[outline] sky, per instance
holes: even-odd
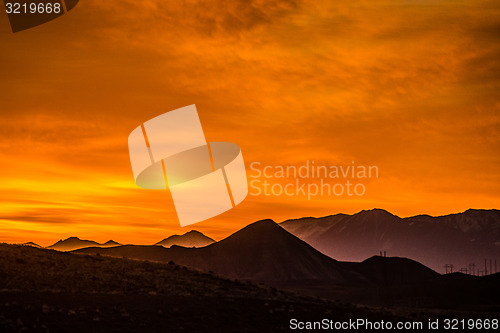
[[[174,233],[181,234],[195,228],[218,241],[253,221],[270,217],[278,222],[292,218],[359,212],[364,209],[382,208],[402,217],[420,214],[441,215],[462,212],[469,208],[500,209],[500,1],[438,1],[195,1],[125,0],[118,2],[83,0],[72,11],[52,22],[14,34],[3,11],[0,15],[0,242],[36,242],[44,247],[71,236],[103,242],[112,239],[121,243],[152,244]],[[269,195],[256,195],[255,187],[238,207],[208,220],[181,229],[169,191],[139,189],[133,179],[126,138],[135,127],[160,114],[195,103],[207,141],[227,141],[240,145],[247,169],[248,180],[258,179],[258,189],[264,179],[256,175],[266,166],[302,166],[309,162],[326,166],[377,166],[378,177],[349,180],[363,185],[364,195]],[[271,177],[270,184],[296,183],[297,179]],[[329,184],[344,183],[349,179],[325,179]],[[319,183],[320,179],[298,179],[305,184]]]

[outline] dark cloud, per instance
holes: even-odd
[[[5,220],[25,222],[31,222],[45,224],[78,224],[97,223],[99,222],[94,222],[91,216],[96,215],[100,216],[109,215],[102,210],[94,209],[63,208],[37,208],[35,209],[24,210],[9,214],[0,215],[0,220]]]
[[[260,1],[245,0],[227,1],[217,0],[219,1],[188,1],[180,3],[168,2],[163,1],[155,3],[153,15],[157,14],[163,19],[167,21],[172,21],[171,25],[176,25],[186,29],[194,28],[200,35],[213,36],[224,34],[228,34],[232,35],[264,25],[269,24],[297,9],[299,5],[299,1],[295,0],[282,0]]]

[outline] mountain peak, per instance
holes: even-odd
[[[499,212],[499,210],[495,209],[478,209],[470,208],[465,211],[466,212]]]
[[[276,222],[271,219],[264,219],[252,223],[248,225],[244,228],[241,230],[249,228],[263,228],[261,229],[281,228]]]
[[[119,243],[112,240],[108,240],[108,241],[101,245],[106,246],[111,246],[120,245]]]
[[[367,210],[363,210],[351,216],[361,216],[369,218],[386,219],[386,218],[390,219],[394,219],[394,218],[398,219],[399,217],[393,214],[386,210],[378,208],[374,208],[374,209]]]
[[[30,242],[23,243],[22,245],[26,246],[30,246],[34,247],[41,248],[41,246],[35,243],[30,241]]]
[[[360,211],[358,214],[364,213],[375,214],[381,214],[390,215],[394,216],[394,214],[393,214],[388,211],[384,209],[378,208],[372,208],[374,209],[364,210]]]
[[[263,244],[276,244],[281,241],[287,242],[291,239],[296,239],[296,237],[289,233],[275,222],[270,219],[264,219],[250,224],[224,239],[220,241],[217,245],[230,243],[238,247],[242,244],[246,244],[246,246],[257,248],[263,246]]]
[[[94,241],[88,240],[82,240],[77,237],[72,236],[64,240],[60,240],[47,248],[52,249],[63,251],[70,251],[81,248],[92,246],[97,246],[101,245]]]
[[[153,245],[157,245],[165,247],[170,247],[174,245],[185,247],[202,247],[207,246],[215,242],[213,239],[196,230],[192,230],[182,235],[174,235],[170,236]]]
[[[196,230],[192,230],[188,232],[184,235],[202,235],[204,234]]]
[[[232,235],[243,235],[241,234],[250,235],[263,235],[267,236],[285,231],[281,226],[271,219],[264,219],[252,223],[241,229]],[[230,238],[231,236],[227,237]]]

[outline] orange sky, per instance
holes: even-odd
[[[423,213],[438,215],[463,211],[469,208],[500,208],[500,3],[496,1],[329,1],[216,1],[119,1],[82,0],[74,10],[55,21],[13,35],[4,12],[0,13],[0,242],[34,241],[44,246],[71,235],[103,242],[111,238],[119,242],[150,244],[172,234],[197,229],[218,240],[257,219],[270,218],[279,221],[295,217],[350,213],[379,206],[403,217]],[[377,165],[380,178],[361,182],[367,187],[364,197],[330,197],[250,196],[233,210],[190,227],[179,228],[169,192],[136,188],[130,167],[127,144],[128,134],[138,125],[160,113],[196,103],[207,140],[237,142],[247,165],[258,160],[263,165],[303,165],[308,159],[323,165]]]

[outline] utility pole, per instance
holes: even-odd
[[[474,274],[475,276],[475,264],[473,263],[471,264],[469,264],[469,270],[473,276]]]
[[[484,275],[488,275],[487,265],[487,261],[485,258],[484,263]]]

